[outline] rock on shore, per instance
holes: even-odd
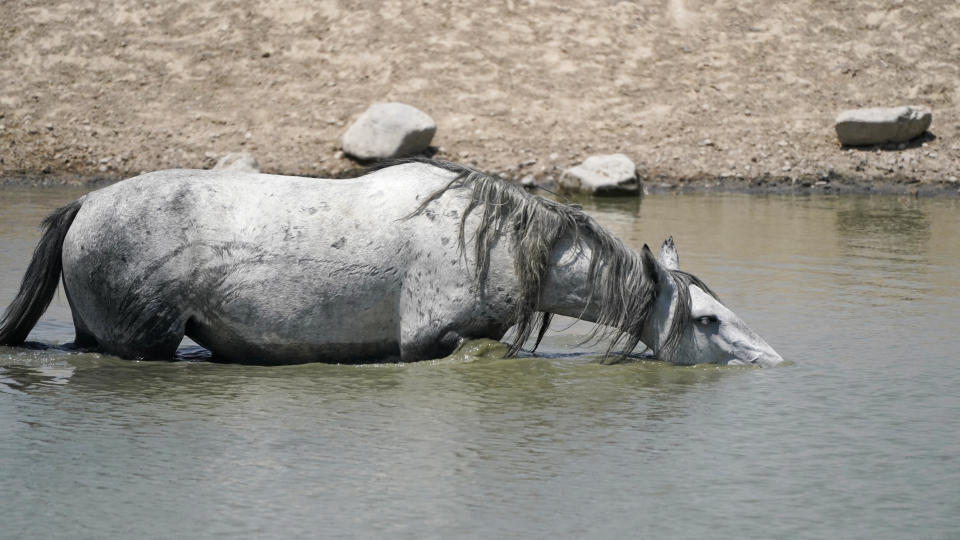
[[[258,161],[253,154],[246,152],[232,152],[222,156],[213,168],[215,170],[229,170],[256,173],[260,172]]]
[[[363,161],[401,157],[422,152],[428,149],[436,130],[436,124],[430,116],[416,108],[402,103],[380,103],[371,105],[347,130],[342,139],[342,148],[346,154]]]
[[[930,126],[932,119],[932,113],[924,108],[912,106],[889,108],[869,108],[844,111],[836,117],[835,128],[840,144],[854,146],[906,142],[924,133]]]
[[[559,184],[563,189],[586,192],[596,195],[635,195],[639,193],[639,183],[634,162],[625,155],[621,154],[591,156],[575,167],[565,170],[559,180]]]

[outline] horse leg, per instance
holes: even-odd
[[[449,355],[466,340],[480,338],[501,339],[509,328],[513,306],[498,296],[490,296],[494,301],[486,301],[478,297],[472,287],[472,277],[467,271],[452,275],[444,271],[446,265],[430,264],[428,256],[427,263],[408,269],[401,291],[399,306],[400,316],[400,344],[401,360],[405,362],[439,358]],[[460,260],[455,251],[447,254],[447,260],[454,262],[449,268],[456,268]]]
[[[450,354],[466,340],[482,338],[500,340],[509,328],[508,318],[502,314],[496,314],[477,305],[464,305],[458,302],[432,303],[428,307],[422,303],[418,303],[418,309],[404,312],[401,317],[400,340],[401,360],[405,362],[441,358]]]
[[[446,330],[426,327],[408,329],[402,339],[400,347],[402,361],[406,362],[440,358],[450,355],[467,338],[454,330]]]
[[[65,345],[69,348],[81,350],[93,350],[97,349],[97,342],[95,337],[79,315],[79,311],[72,298],[69,287],[64,284],[64,289],[70,309],[75,330],[75,337],[73,342]]]
[[[86,350],[92,350],[97,348],[97,341],[93,334],[86,327],[80,318],[74,313],[73,319],[75,330],[75,337],[73,343],[69,344],[68,346],[75,349]]]
[[[70,301],[76,333],[74,347],[93,350],[130,359],[154,359],[169,360],[174,358],[176,350],[184,336],[187,317],[181,308],[169,302],[144,302],[129,298],[122,302],[104,303],[86,297],[87,303]]]
[[[174,358],[177,348],[185,335],[186,318],[177,314],[173,316],[161,312],[148,315],[144,313],[135,319],[135,324],[118,324],[115,331],[110,331],[107,336],[95,336],[99,350],[125,358],[149,360],[170,360]]]

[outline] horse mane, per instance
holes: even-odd
[[[475,210],[482,212],[480,222],[474,234],[474,278],[479,291],[483,289],[492,241],[508,233],[512,240],[512,255],[521,290],[513,319],[518,333],[510,345],[509,354],[516,354],[536,329],[537,335],[533,350],[538,347],[554,315],[540,310],[538,305],[543,284],[548,274],[550,255],[557,241],[567,234],[572,234],[575,246],[589,238],[592,252],[587,279],[593,285],[591,295],[596,294],[604,300],[599,304],[595,330],[584,340],[610,339],[604,358],[621,360],[638,346],[642,330],[653,311],[660,288],[657,280],[644,279],[643,258],[603,228],[577,205],[560,203],[531,194],[518,185],[460,164],[426,158],[408,158],[381,162],[370,167],[367,172],[408,163],[422,163],[455,173],[454,178],[445,186],[429,195],[408,217],[421,213],[432,202],[451,189],[469,189],[473,196],[462,214],[459,229],[459,248],[466,250],[466,219]],[[709,288],[693,275],[677,270],[668,270],[659,265],[657,271],[668,271],[678,286],[678,303],[668,335],[655,353],[660,359],[671,360],[676,354],[683,331],[691,322],[691,303],[688,286],[694,284],[713,296]],[[613,355],[613,350],[621,344],[621,352]]]

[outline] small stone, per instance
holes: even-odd
[[[531,174],[529,174],[520,179],[520,184],[526,187],[531,187],[536,185],[535,177]]]
[[[259,165],[255,157],[251,154],[247,152],[233,152],[227,154],[222,157],[213,168],[215,170],[225,170],[254,173],[260,173]]]
[[[342,149],[347,154],[362,161],[393,158],[419,153],[428,149],[436,130],[436,124],[427,114],[412,106],[400,103],[380,103],[371,105],[347,130],[342,137]]]
[[[953,183],[957,183],[958,181],[958,177],[954,176],[949,176],[948,178],[947,176],[947,181]]]
[[[853,146],[879,144],[890,142],[906,142],[924,133],[931,124],[932,114],[928,109],[912,106],[889,108],[869,108],[844,111],[836,117],[835,128],[840,144]]]
[[[586,192],[596,195],[635,195],[639,193],[639,184],[635,164],[626,156],[621,154],[591,156],[578,166],[565,170],[559,180],[560,186],[565,189]]]

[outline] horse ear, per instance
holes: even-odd
[[[654,256],[648,246],[645,243],[641,250],[642,270],[645,278],[648,279],[652,283],[660,283],[664,278],[665,269]]]
[[[664,241],[660,249],[659,258],[660,263],[666,268],[670,270],[679,270],[679,257],[672,236],[671,236]]]

